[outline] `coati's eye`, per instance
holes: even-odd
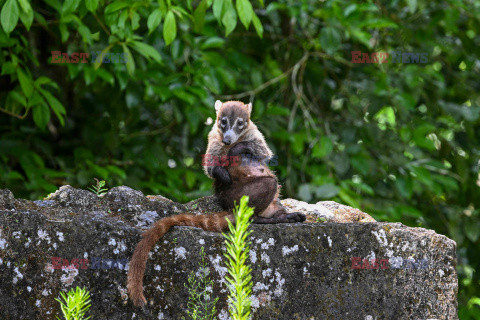
[[[242,129],[244,125],[244,121],[243,120],[239,120],[238,119],[237,124],[240,130],[241,129]]]
[[[221,126],[224,127],[227,125],[227,121],[225,118],[221,120]]]

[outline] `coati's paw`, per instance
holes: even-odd
[[[287,218],[288,222],[304,222],[306,219],[306,215],[302,213],[298,212],[294,212],[286,215],[286,220]]]
[[[213,178],[223,184],[229,185],[232,181],[230,175],[225,167],[217,166],[213,168],[212,173]]]

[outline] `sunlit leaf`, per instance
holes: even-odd
[[[171,44],[176,37],[176,33],[177,31],[176,26],[176,22],[174,14],[172,11],[169,11],[166,16],[164,23],[163,30],[163,37],[165,41],[166,45],[167,45]]]
[[[1,24],[3,28],[4,31],[8,34],[13,31],[13,30],[17,24],[19,17],[19,10],[17,2],[17,0],[7,0],[3,6],[3,7],[0,14]]]

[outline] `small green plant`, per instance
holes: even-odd
[[[234,320],[245,320],[250,318],[251,306],[251,299],[250,297],[252,288],[251,273],[251,268],[246,262],[249,255],[250,241],[247,239],[252,230],[248,230],[250,223],[250,219],[255,211],[248,206],[249,196],[243,196],[240,201],[240,205],[235,208],[234,212],[235,220],[235,225],[230,220],[228,223],[230,232],[225,234],[227,250],[225,254],[227,261],[228,276],[226,278],[229,285],[229,309],[230,317]]]
[[[328,220],[324,217],[318,217],[316,220],[317,224],[318,223],[326,222]]]
[[[199,265],[199,272],[198,276],[192,271],[189,276],[188,281],[188,287],[185,283],[189,293],[189,299],[187,305],[188,309],[187,314],[191,320],[213,320],[216,313],[216,304],[219,298],[218,297],[212,300],[211,295],[213,291],[213,281],[209,276],[210,272],[205,259],[204,247],[202,246],[200,251],[201,261]]]
[[[90,307],[90,294],[85,288],[81,288],[77,286],[75,290],[73,288],[66,294],[63,292],[59,292],[64,301],[57,298],[56,299],[60,304],[63,315],[65,320],[86,320],[90,318],[90,316],[85,318],[86,313]],[[62,319],[57,316],[57,319],[61,320]]]
[[[97,178],[93,178],[96,180],[96,184],[89,187],[87,189],[94,193],[99,197],[103,196],[108,190],[109,189],[105,188],[104,187],[106,183],[104,180],[98,180]]]

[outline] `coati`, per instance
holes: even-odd
[[[128,274],[127,287],[130,298],[136,306],[143,306],[147,303],[143,293],[143,278],[149,253],[159,239],[174,226],[187,226],[198,227],[207,231],[222,232],[228,229],[227,219],[234,222],[234,217],[232,212],[235,202],[239,203],[240,198],[244,195],[249,195],[249,206],[254,207],[253,223],[269,223],[300,222],[305,221],[305,215],[298,213],[288,213],[279,201],[279,187],[276,176],[263,162],[252,165],[227,166],[215,165],[205,166],[205,171],[209,177],[214,178],[214,193],[225,211],[206,215],[181,214],[164,218],[158,221],[142,235],[142,239],[137,245],[130,261]],[[245,105],[241,102],[231,101],[224,103],[217,101],[215,107],[217,114],[216,122],[208,136],[207,154],[232,157],[249,154],[259,157],[271,157],[272,153],[266,144],[263,136],[254,124],[250,120],[251,104]]]
[[[212,165],[208,163],[204,164],[204,171],[209,177],[214,179],[214,191],[224,210],[231,210],[244,194],[250,196],[249,205],[255,207],[253,201],[257,198],[270,200],[269,205],[265,210],[258,205],[255,210],[254,223],[275,223],[304,221],[305,216],[299,213],[291,213],[287,220],[287,211],[281,204],[279,197],[280,186],[277,182],[277,178],[265,163],[271,159],[273,154],[267,144],[263,135],[250,119],[253,104],[245,104],[239,101],[228,101],[224,103],[218,100],[215,103],[216,121],[208,135],[208,142],[206,154],[215,159],[229,158],[240,155],[249,155],[254,159],[260,159],[252,164],[243,162],[241,166],[230,166]],[[275,184],[276,193],[273,199],[261,197],[255,193],[262,191],[258,188],[261,181],[268,181]],[[236,175],[233,180],[232,174]]]

